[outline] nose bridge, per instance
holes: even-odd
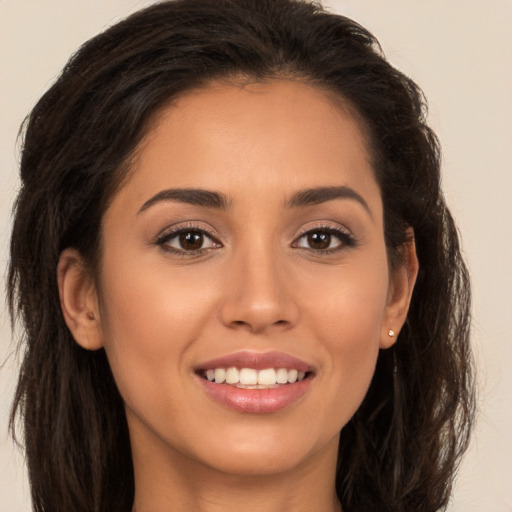
[[[285,328],[295,323],[297,318],[297,309],[286,283],[286,261],[276,244],[264,237],[242,245],[234,251],[232,263],[230,269],[230,275],[222,307],[221,316],[224,323],[231,327],[244,328],[254,332],[261,332],[270,328]]]

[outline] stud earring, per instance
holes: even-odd
[[[388,332],[388,336],[390,337],[394,337],[395,335],[395,334],[394,330],[390,329]]]

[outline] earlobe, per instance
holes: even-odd
[[[96,289],[93,278],[87,268],[80,253],[74,249],[66,249],[61,253],[57,269],[57,276],[61,307],[65,321],[74,338],[79,345],[88,350],[97,350],[103,346],[102,340],[100,318]]]
[[[396,341],[399,332],[405,322],[418,272],[419,268],[414,237],[414,233],[412,228],[408,228],[407,233],[407,239],[401,248],[402,262],[399,266],[392,270],[392,274],[390,280],[387,305],[381,328],[380,344],[380,348],[385,349],[391,347]]]

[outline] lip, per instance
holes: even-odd
[[[196,367],[196,377],[208,397],[220,405],[234,411],[245,413],[270,413],[279,411],[299,401],[308,391],[315,376],[311,365],[293,356],[280,352],[273,351],[264,353],[250,352],[240,352],[204,362]],[[276,388],[256,389],[245,389],[226,384],[217,384],[202,377],[199,372],[208,369],[230,367],[262,369],[269,368],[280,368],[295,369],[307,373],[306,378],[299,382],[286,384]]]
[[[197,365],[196,370],[202,370],[233,367],[242,368],[252,368],[259,370],[269,368],[277,368],[296,369],[305,373],[314,371],[311,365],[295,357],[285,353],[276,351],[272,351],[260,353],[256,352],[242,351],[204,362]]]

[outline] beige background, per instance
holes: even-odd
[[[510,324],[512,313],[512,46],[512,0],[326,0],[326,5],[357,20],[377,35],[389,59],[422,86],[430,102],[430,120],[441,139],[444,151],[444,186],[453,211],[458,221],[474,284],[474,341],[480,380],[480,411],[478,425],[471,449],[462,466],[449,512],[512,512],[512,344]],[[4,284],[10,221],[10,210],[17,186],[17,163],[16,134],[23,117],[49,85],[77,46],[107,25],[151,2],[140,0],[0,0],[0,245],[0,288]],[[16,372],[16,358],[10,358],[0,373],[0,512],[29,511],[29,492],[22,458],[9,440],[6,427]],[[4,304],[0,301],[0,362],[13,350],[8,319]]]

